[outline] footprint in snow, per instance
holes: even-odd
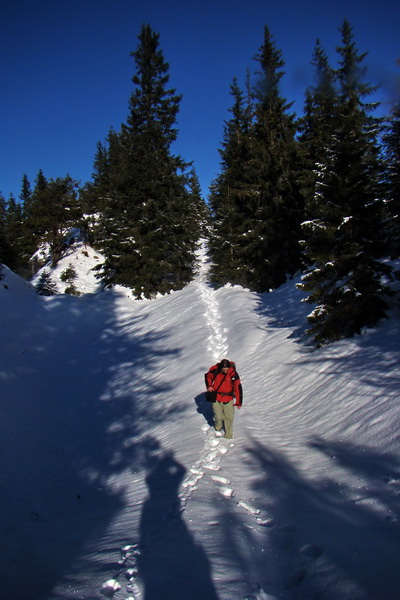
[[[242,500],[237,500],[237,506],[243,509],[247,512],[256,517],[256,521],[257,525],[264,527],[268,527],[269,528],[274,526],[274,523],[272,519],[266,515],[262,516],[261,514],[262,510]]]
[[[300,551],[304,555],[310,558],[315,559],[319,558],[323,553],[323,548],[317,545],[312,544],[308,544],[304,546],[303,546]]]
[[[264,518],[257,517],[256,519],[257,523],[261,526],[271,528],[269,527],[274,527],[275,523],[274,522],[271,518],[267,518],[263,519]]]
[[[243,501],[239,501],[237,502],[238,506],[239,506],[243,508],[247,511],[254,515],[259,515],[261,511],[260,510],[260,509],[254,507],[248,504]]]
[[[187,475],[182,483],[180,497],[184,507],[191,495],[197,488],[197,484],[204,476],[207,471],[212,471],[216,472],[220,470],[220,457],[227,452],[227,448],[220,444],[220,439],[215,437],[214,433],[214,429],[209,427],[209,425],[204,424],[201,429],[206,435],[204,447],[203,451],[199,460],[190,467]]]
[[[245,597],[244,600],[278,600],[278,598],[277,597],[265,592],[264,591],[260,586],[257,586],[257,590],[252,594],[248,596]]]
[[[218,476],[212,476],[211,479],[217,483],[220,483],[224,485],[229,485],[230,483],[230,482],[226,477]]]
[[[303,569],[298,569],[298,570],[294,572],[284,588],[287,591],[291,590],[297,587],[302,583],[305,578],[307,574],[307,571]]]
[[[111,598],[115,593],[116,592],[121,589],[121,585],[114,579],[110,579],[103,583],[103,584],[101,588],[101,593],[105,596]]]
[[[215,429],[204,423],[201,429],[205,435],[205,443],[201,458],[190,468],[186,477],[181,487],[180,499],[184,508],[191,495],[197,488],[197,484],[204,476],[207,471],[219,472],[221,468],[220,462],[221,456],[225,455],[228,451],[229,447],[233,446],[233,441],[226,445],[226,440],[220,437],[215,435]],[[249,504],[242,500],[238,500],[237,505],[255,517],[257,525],[265,527],[272,527],[274,524],[272,520],[266,516],[262,516],[260,509]],[[217,485],[218,492],[225,498],[235,498],[235,492],[231,486],[228,478],[218,475],[211,475],[211,478]]]
[[[395,477],[387,476],[383,479],[385,483],[391,486],[398,486],[400,483],[400,479],[399,479]]]
[[[220,436],[215,437],[215,431],[206,424],[202,426],[202,431],[208,434],[208,442],[212,449],[210,451],[206,456],[208,463],[204,464],[204,467],[210,470],[220,470],[220,465],[218,459],[218,453],[225,455],[228,451],[228,447],[225,443],[220,443],[223,441]],[[274,526],[273,522],[270,518],[261,516],[261,510],[241,500],[237,500],[237,505],[256,517],[256,521],[259,526],[270,527]],[[216,484],[221,484],[218,490],[220,494],[227,498],[235,498],[235,491],[230,487],[230,482],[226,477],[215,475],[211,476],[211,478]],[[233,446],[232,441],[229,446]]]
[[[141,551],[137,543],[131,545],[127,545],[121,549],[121,557],[119,564],[125,568],[126,590],[127,593],[133,594],[132,598],[138,599],[142,597],[141,592],[136,580],[138,573],[138,560],[141,554]],[[101,592],[104,596],[112,598],[116,592],[122,589],[122,586],[115,577],[114,579],[110,579],[103,583],[101,590]]]
[[[218,488],[218,490],[220,494],[226,498],[233,498],[234,496],[234,492],[231,488],[223,486]]]

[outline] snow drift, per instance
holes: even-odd
[[[235,286],[214,290],[207,282],[207,261],[203,252],[197,278],[183,290],[151,301],[136,301],[121,287],[99,294],[89,269],[78,270],[82,296],[39,297],[28,284],[7,270],[0,284],[1,330],[0,370],[1,394],[0,431],[1,448],[0,593],[6,600],[43,600],[113,598],[117,600],[398,600],[400,592],[398,561],[400,550],[399,504],[400,486],[399,433],[399,321],[396,317],[357,337],[317,351],[306,345],[303,334],[308,307],[303,305],[293,280],[271,294],[259,295]],[[235,414],[233,442],[215,437],[210,406],[204,401],[204,373],[215,360],[226,357],[235,360],[244,387],[244,407]],[[67,257],[78,264],[83,257]],[[84,260],[99,260],[91,253]]]

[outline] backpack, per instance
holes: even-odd
[[[234,372],[235,372],[233,376],[232,375],[232,379],[240,379],[236,369],[236,365],[234,361],[229,361],[230,363],[230,367],[233,368]],[[209,373],[210,372],[213,373],[214,377],[214,379],[218,372],[221,372],[221,367],[220,367],[222,360],[219,364],[218,362],[215,369],[210,369]],[[207,374],[206,372],[205,377]]]

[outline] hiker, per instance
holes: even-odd
[[[216,392],[215,400],[212,405],[213,406],[215,429],[218,433],[224,428],[225,433],[223,438],[232,439],[233,434],[234,407],[241,408],[243,396],[241,381],[236,369],[235,363],[227,359],[223,359],[221,362],[211,367],[205,375],[205,379],[206,387],[208,392]]]

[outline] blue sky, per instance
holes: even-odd
[[[311,57],[318,36],[335,67],[337,59],[335,47],[341,43],[339,29],[345,17],[353,25],[356,45],[360,52],[367,52],[368,81],[382,85],[375,99],[382,101],[385,112],[394,97],[400,73],[396,60],[400,58],[400,3],[396,0],[335,0],[176,0],[14,0],[0,9],[0,73],[2,90],[0,94],[0,190],[7,199],[10,193],[19,197],[22,177],[25,172],[32,184],[40,168],[48,178],[62,177],[68,173],[83,184],[90,180],[97,141],[104,141],[111,126],[117,129],[126,121],[129,97],[133,87],[134,62],[130,54],[137,46],[137,39],[142,23],[148,23],[160,36],[160,46],[170,66],[170,83],[183,97],[178,118],[179,137],[173,151],[188,161],[193,161],[205,196],[212,180],[219,172],[219,148],[222,140],[224,120],[228,118],[232,100],[228,90],[234,76],[243,84],[247,68],[254,72],[257,66],[253,58],[263,41],[264,24],[268,26],[286,64],[281,90],[286,99],[293,102],[296,113],[302,111],[305,88],[312,80]]]

